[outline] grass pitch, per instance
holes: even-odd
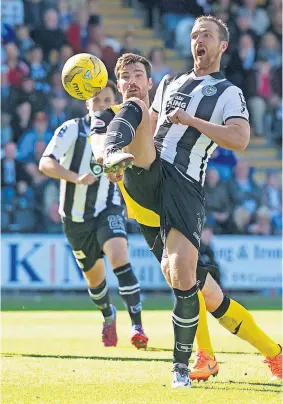
[[[270,371],[263,362],[263,358],[255,349],[223,329],[213,317],[209,316],[209,321],[213,344],[220,364],[219,376],[207,382],[194,383],[193,389],[183,390],[174,390],[170,389],[171,381],[172,334],[170,310],[143,311],[144,328],[150,339],[148,351],[138,351],[129,344],[130,322],[126,311],[118,311],[118,330],[119,340],[117,348],[104,348],[101,342],[101,316],[96,310],[68,311],[48,311],[46,306],[42,306],[40,311],[31,311],[6,311],[2,313],[2,404],[115,404],[168,404],[174,403],[207,404],[278,404],[282,402],[281,386],[280,382],[270,380]],[[281,311],[268,310],[252,312],[257,321],[276,341],[281,342]]]

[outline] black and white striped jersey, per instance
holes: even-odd
[[[197,77],[193,71],[175,77],[165,76],[159,85],[152,106],[153,110],[158,113],[158,119],[157,126],[154,137],[157,150],[160,154],[161,158],[174,165],[181,173],[194,179],[198,182],[203,185],[205,180],[205,173],[208,161],[213,152],[217,146],[213,141],[193,127],[185,126],[181,124],[176,125],[171,123],[166,119],[166,115],[177,108],[181,108],[191,115],[216,124],[224,124],[228,119],[235,118],[249,119],[249,115],[244,97],[242,91],[230,82],[219,72],[201,77]]]
[[[55,131],[52,139],[46,149],[43,155],[52,157],[59,161],[64,168],[68,169],[80,174],[91,172],[100,180],[91,185],[79,185],[61,180],[60,183],[60,201],[59,212],[62,217],[67,217],[71,219],[75,222],[82,222],[101,213],[104,209],[113,205],[121,205],[122,203],[117,185],[110,182],[103,172],[102,166],[95,161],[90,144],[87,139],[90,125],[90,119],[88,115],[84,118],[68,120],[64,123]]]

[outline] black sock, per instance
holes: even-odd
[[[127,101],[116,115],[109,125],[107,131],[105,142],[105,150],[110,149],[116,146],[121,149],[131,143],[136,133],[136,130],[142,120],[142,110],[139,105],[132,101]]]
[[[101,311],[106,322],[111,322],[113,319],[113,314],[112,309],[110,303],[109,292],[106,284],[106,280],[104,280],[100,285],[94,288],[89,288],[88,291],[90,297],[93,301],[99,310]]]
[[[119,287],[119,292],[122,299],[128,311],[132,321],[132,325],[141,325],[141,313],[142,305],[140,299],[140,286],[138,281],[131,267],[130,263],[115,269],[114,272],[118,279]]]
[[[193,344],[198,324],[199,312],[199,301],[197,293],[198,289],[196,285],[188,291],[182,291],[177,289],[173,289],[176,299],[172,317],[174,332],[174,344],[173,363],[183,363],[187,365],[192,352]]]

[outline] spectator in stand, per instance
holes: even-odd
[[[64,121],[68,120],[67,110],[66,112],[67,104],[67,98],[61,95],[53,95],[51,99],[51,107],[49,111],[49,117],[50,129],[53,133]]]
[[[178,23],[187,17],[196,17],[204,14],[204,9],[197,3],[200,3],[195,0],[186,1],[180,0],[161,0],[160,2],[161,12],[163,16],[164,35],[165,43],[166,47],[173,48],[175,41],[175,30]]]
[[[19,181],[17,184],[17,192],[16,197],[13,204],[13,214],[12,212],[13,221],[9,226],[11,231],[28,233],[29,232],[34,232],[36,228],[36,203],[33,190],[23,181]]]
[[[1,145],[3,146],[13,141],[13,131],[11,125],[11,115],[7,112],[5,112],[2,108],[1,119]]]
[[[234,177],[227,182],[228,186],[228,193],[230,197],[231,204],[232,210],[232,220],[240,232],[245,231],[247,226],[252,218],[255,214],[260,204],[261,198],[261,190],[252,178],[250,174],[250,169],[247,161],[239,160],[235,168],[235,173]]]
[[[43,25],[33,30],[31,35],[36,44],[40,45],[43,50],[44,54],[44,58],[47,62],[49,53],[53,49],[59,50],[65,42],[65,37],[64,33],[59,26],[59,19],[58,12],[54,9],[50,9],[44,12],[44,21]]]
[[[90,40],[89,31],[89,17],[88,10],[84,7],[78,7],[76,14],[76,18],[74,22],[70,25],[66,33],[66,37],[68,42],[72,47],[76,54],[85,51]]]
[[[271,213],[267,206],[261,206],[256,213],[256,219],[255,223],[248,226],[248,233],[251,234],[261,236],[268,236],[273,234],[274,233],[274,229],[272,228],[271,217]]]
[[[26,75],[29,73],[29,69],[26,63],[19,59],[19,51],[17,46],[15,43],[9,42],[5,47],[6,51],[6,55],[8,70],[8,80],[11,85],[15,88],[19,88],[21,84],[21,79]]]
[[[58,1],[59,19],[59,24],[62,30],[65,32],[67,31],[69,27],[72,22],[72,15],[70,5],[71,4],[67,1],[69,0],[60,0]]]
[[[60,51],[59,68],[60,72],[62,70],[64,65],[68,59],[74,55],[74,52],[72,47],[68,44],[64,44],[61,48]]]
[[[236,166],[237,160],[235,153],[231,150],[226,149],[221,147],[217,147],[215,150],[208,163],[208,167],[211,168],[216,168],[218,172],[221,179],[222,180],[227,180],[231,178],[234,167]]]
[[[247,34],[241,36],[239,41],[237,50],[231,55],[231,59],[228,66],[226,70],[227,78],[235,85],[239,86],[243,91],[245,96],[245,78],[247,74],[252,68],[254,64],[256,57],[256,52],[254,42],[251,36]]]
[[[2,22],[1,30],[1,34],[2,42],[4,45],[10,42],[16,42],[16,34],[13,27],[11,25]]]
[[[44,0],[25,0],[24,2],[25,8],[24,12],[25,16],[25,24],[29,26],[38,27],[42,26],[43,20],[42,15],[43,17],[44,9]]]
[[[273,32],[277,38],[277,39],[281,45],[282,43],[282,9],[274,14],[271,15],[271,32]]]
[[[271,79],[272,94],[269,100],[269,104],[270,112],[268,119],[269,123],[269,129],[271,136],[271,140],[275,142],[277,145],[282,146],[282,65],[271,72],[271,76],[270,81]]]
[[[30,51],[30,74],[33,79],[35,82],[35,88],[42,91],[46,92],[50,92],[50,87],[47,83],[48,73],[48,68],[47,64],[43,61],[43,53],[41,47],[37,46],[34,46]]]
[[[40,111],[35,114],[33,121],[32,130],[25,132],[23,136],[19,140],[18,146],[19,154],[19,159],[26,163],[30,161],[33,155],[36,142],[39,140],[43,140],[47,146],[52,137],[52,133],[48,129],[48,117],[44,112]]]
[[[270,22],[268,15],[266,10],[257,6],[257,0],[243,0],[243,6],[244,7],[240,8],[239,13],[247,14],[250,20],[250,27],[258,37],[262,35],[266,32]]]
[[[278,232],[282,230],[282,188],[280,187],[281,183],[280,177],[279,173],[273,172],[268,173],[267,182],[264,186],[263,191],[262,204],[267,207],[270,211],[271,219],[274,227]]]
[[[262,59],[257,62],[254,67],[249,73],[246,80],[247,84],[246,89],[247,101],[251,117],[251,121],[254,135],[257,136],[263,137],[265,133],[266,117],[266,112],[267,110],[269,97],[271,96],[271,80],[270,78],[271,66],[267,60]]]
[[[62,233],[62,224],[60,215],[58,211],[59,207],[58,203],[56,202],[55,202],[50,205],[46,218],[44,226],[44,232],[56,234],[58,233]]]
[[[207,223],[213,227],[215,233],[219,234],[228,232],[228,221],[230,213],[230,201],[229,196],[227,190],[227,184],[221,181],[219,175],[218,171],[214,168],[210,168],[207,172],[206,180],[204,189],[205,195],[206,205],[205,203],[206,219]]]
[[[162,78],[167,74],[170,73],[171,69],[166,65],[165,55],[163,49],[159,48],[153,48],[150,52],[149,57],[148,57],[152,65],[152,78],[154,86],[157,87]]]
[[[49,54],[47,63],[48,69],[48,79],[50,83],[52,76],[55,71],[59,69],[60,58],[60,54],[58,50],[52,49]]]
[[[4,146],[4,156],[1,162],[1,186],[3,190],[7,189],[7,188],[11,189],[16,192],[17,183],[20,181],[27,183],[25,184],[30,184],[31,180],[30,176],[28,175],[22,162],[17,160],[17,145],[11,141]]]
[[[30,36],[30,32],[28,26],[24,25],[21,25],[16,28],[16,35],[17,39],[16,41],[20,53],[20,57],[23,58],[26,56],[26,52],[28,52],[35,44],[31,37]]]
[[[237,50],[238,46],[239,38],[246,34],[250,35],[253,39],[254,43],[255,41],[256,43],[257,37],[253,31],[250,26],[250,20],[249,16],[245,13],[241,12],[243,13],[238,13],[237,15],[232,21],[229,25],[230,33],[230,39],[229,43],[228,52],[231,54]]]
[[[15,142],[18,142],[22,135],[31,128],[31,122],[32,108],[31,103],[27,101],[23,101],[17,105],[12,116],[12,120],[11,124],[13,131],[14,136],[13,138]]]
[[[16,96],[17,100],[17,103],[21,103],[26,101],[30,103],[32,106],[32,112],[34,113],[41,110],[45,110],[47,108],[48,104],[48,99],[46,94],[42,91],[35,88],[35,82],[32,78],[32,77],[28,75],[23,77],[21,83],[21,87],[18,91]]]
[[[56,70],[51,74],[51,78],[50,82],[51,82],[52,93],[57,96],[61,96],[66,97],[67,95],[67,94],[62,84],[61,76],[61,72],[57,70]]]
[[[135,42],[136,39],[133,31],[126,31],[123,37],[121,50],[120,51],[120,56],[126,53],[130,53],[139,54],[141,55],[141,51],[136,47]]]
[[[258,52],[258,57],[264,59],[268,61],[272,68],[275,68],[281,65],[282,61],[281,47],[276,37],[273,33],[269,32],[262,37],[259,47]]]

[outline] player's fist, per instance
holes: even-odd
[[[184,125],[190,125],[189,119],[190,117],[184,110],[180,108],[177,108],[169,114],[167,116],[168,121],[174,124],[178,124],[180,123]]]
[[[87,174],[79,175],[77,178],[76,183],[80,185],[91,185],[98,181],[98,178],[93,175],[94,174],[88,173]]]

